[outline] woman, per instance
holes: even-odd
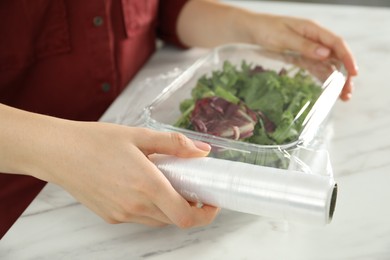
[[[153,53],[157,37],[181,47],[210,47],[231,42],[255,43],[277,51],[292,50],[314,59],[322,60],[334,57],[343,62],[350,76],[357,75],[357,66],[347,45],[339,36],[311,21],[297,18],[254,13],[214,1],[200,0],[187,1],[183,0],[147,0],[141,1],[125,0],[83,1],[77,0],[41,1],[32,3],[22,0],[2,0],[0,11],[3,21],[0,25],[1,40],[0,45],[0,163],[0,182],[0,238],[5,233],[47,182],[59,184],[79,201],[110,223],[134,222],[154,226],[173,224],[185,228],[209,224],[215,217],[219,209],[207,205],[199,208],[183,199],[148,159],[148,154],[159,153],[184,157],[205,156],[211,148],[206,144],[192,141],[179,134],[161,133],[146,129],[95,122]],[[342,100],[349,100],[352,92],[352,81],[348,80],[340,96]]]

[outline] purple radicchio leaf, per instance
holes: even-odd
[[[253,111],[243,104],[235,104],[225,100],[225,99],[218,97],[207,97],[196,101],[194,110],[193,111],[190,120],[196,131],[222,137],[237,140],[252,136],[255,125],[258,121],[256,112]]]

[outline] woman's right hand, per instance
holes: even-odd
[[[162,173],[148,160],[148,155],[156,153],[185,157],[206,156],[210,149],[208,144],[194,143],[183,135],[176,133],[163,133],[141,128],[133,128],[101,123],[87,123],[73,122],[65,126],[62,144],[66,149],[54,153],[45,172],[54,174],[48,178],[62,186],[78,200],[110,223],[134,222],[154,226],[160,226],[168,224],[174,224],[182,228],[187,228],[209,224],[216,216],[218,209],[210,206],[199,208],[194,204],[188,202],[180,195],[174,189]]]
[[[219,210],[214,207],[205,205],[201,208],[196,207],[195,203],[189,203],[178,193],[174,189],[165,177],[147,157],[152,154],[166,154],[182,157],[189,157],[206,156],[210,149],[209,145],[192,141],[183,135],[176,133],[165,133],[142,128],[135,128],[99,122],[80,122],[64,120],[11,109],[10,121],[16,122],[15,131],[10,127],[0,134],[13,134],[13,140],[18,140],[7,150],[7,161],[0,160],[0,170],[5,170],[10,173],[24,173],[61,186],[71,194],[79,201],[110,223],[134,222],[154,226],[162,226],[170,223],[185,228],[206,225],[213,221]],[[29,131],[20,131],[16,129],[29,129]],[[18,165],[8,165],[13,162]]]

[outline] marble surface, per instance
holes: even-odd
[[[300,16],[314,19],[341,35],[348,41],[359,63],[360,75],[354,80],[356,89],[352,100],[347,103],[338,101],[334,109],[331,125],[333,133],[328,147],[339,191],[338,200],[333,222],[325,227],[315,227],[272,221],[256,216],[226,210],[222,210],[215,222],[206,227],[186,230],[181,230],[172,226],[156,229],[134,224],[109,225],[76,201],[62,189],[52,184],[47,185],[22,216],[0,242],[0,259],[190,259],[378,259],[390,259],[390,140],[390,87],[388,82],[390,63],[390,9],[309,4],[277,3],[253,1],[229,1],[235,4],[254,10]],[[141,107],[158,93],[158,89],[139,92],[136,87],[150,77],[175,73],[175,67],[183,68],[206,51],[198,49],[183,51],[164,47],[155,55],[103,117],[102,121],[119,122],[127,103],[131,101],[134,106]],[[144,100],[135,99],[135,94],[143,95]]]

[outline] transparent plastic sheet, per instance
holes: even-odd
[[[295,54],[283,54],[266,51],[257,46],[240,44],[223,46],[217,48],[196,62],[172,82],[167,88],[145,111],[146,124],[153,128],[162,130],[179,131],[191,137],[209,140],[216,144],[232,148],[257,149],[262,142],[263,135],[257,143],[250,141],[252,145],[248,145],[236,140],[228,140],[224,138],[226,133],[238,132],[230,130],[244,129],[251,124],[241,123],[234,125],[229,120],[233,115],[227,112],[221,114],[219,110],[231,111],[231,108],[240,110],[234,116],[245,113],[247,117],[266,115],[261,120],[265,126],[271,121],[275,123],[276,127],[271,139],[278,140],[275,144],[284,147],[291,146],[313,139],[318,129],[330,111],[340,92],[345,81],[345,76],[342,65],[335,61],[320,62],[307,59]],[[206,107],[214,109],[207,109],[203,116],[211,111],[227,125],[226,129],[215,130],[216,134],[210,131],[210,118],[193,120],[188,125],[187,116],[196,111],[202,111]],[[221,105],[221,99],[232,98],[244,100],[244,106],[240,103],[232,104],[231,99]],[[189,128],[203,125],[207,125],[207,130],[195,131]],[[264,89],[253,91],[258,86],[268,86]],[[187,101],[193,105],[182,106]],[[238,93],[233,93],[239,89],[246,89]],[[272,143],[268,142],[266,147],[270,147]],[[210,135],[223,137],[211,138]],[[237,86],[233,91],[231,85]],[[287,105],[286,99],[292,102]]]
[[[123,113],[118,114],[114,120],[115,123],[130,126],[146,126],[145,117],[144,119],[145,108],[151,104],[157,97],[169,89],[169,85],[180,75],[184,72],[186,68],[177,67],[165,73],[151,77],[145,79],[138,82],[134,85],[132,87],[133,96],[137,98],[128,99],[124,107]]]
[[[251,164],[208,157],[200,158],[185,159],[169,156],[155,156],[151,159],[164,174],[178,192],[189,201],[199,202],[241,212],[277,219],[314,225],[325,225],[331,221],[335,207],[337,188],[335,181],[330,176],[312,173],[306,173],[291,169],[287,170]]]
[[[204,72],[210,70],[204,60],[200,59],[191,68],[178,68],[173,71],[147,79],[133,87],[151,90],[157,95],[150,104],[145,104],[145,110],[135,112],[129,104],[124,114],[120,116],[119,123],[127,125],[147,127],[162,131],[175,131],[183,133],[193,139],[207,142],[212,146],[212,150],[208,158],[182,159],[165,156],[155,156],[151,158],[170,181],[177,191],[190,201],[199,202],[237,211],[268,217],[275,220],[281,220],[319,225],[324,225],[331,221],[335,207],[337,191],[326,146],[326,141],[332,130],[327,122],[330,111],[346,79],[339,70],[332,71],[324,78],[322,83],[324,90],[318,101],[309,112],[299,139],[291,143],[283,145],[257,145],[229,140],[184,129],[180,129],[171,126],[178,115],[178,105],[182,98],[181,94],[183,86],[189,82],[194,85],[194,78],[199,76],[198,70]],[[323,68],[304,61],[301,67],[310,67],[319,75]],[[296,66],[297,60],[292,56],[292,61]],[[149,92],[147,101],[152,101]],[[190,70],[195,68],[196,75]],[[138,101],[143,98],[137,97]]]

